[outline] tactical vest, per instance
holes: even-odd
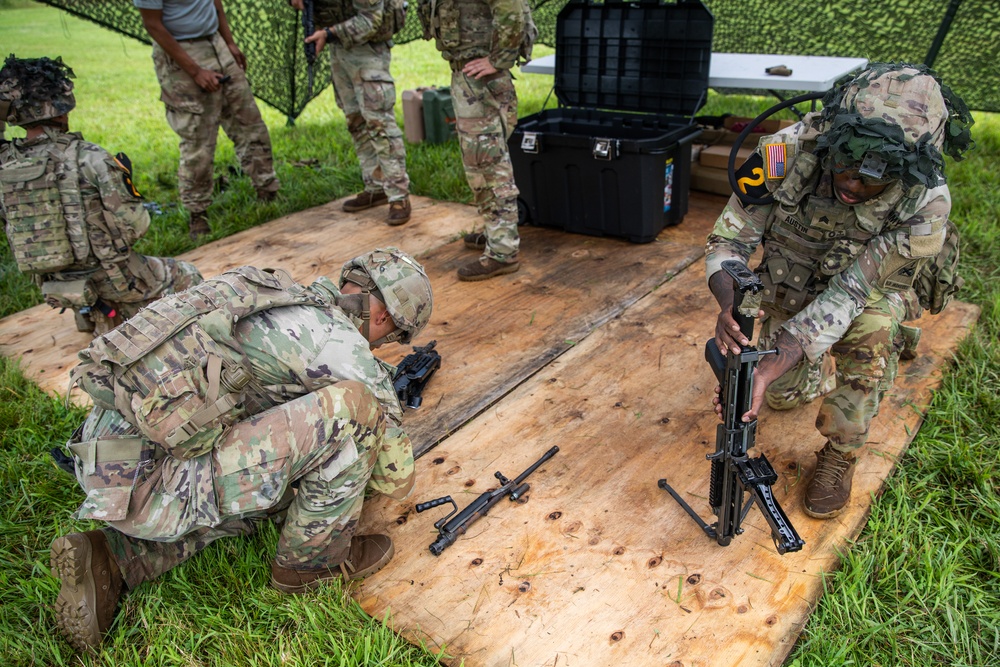
[[[90,253],[79,183],[79,165],[76,158],[80,136],[72,134],[60,134],[55,141],[44,145],[44,150],[32,155],[18,149],[12,141],[0,148],[0,198],[6,218],[6,232],[18,270],[29,275],[41,275],[69,268],[85,261]]]
[[[406,0],[383,0],[383,22],[376,31],[366,42],[370,43],[381,43],[389,40],[405,26],[407,5]],[[322,2],[317,5],[315,12],[315,24],[321,28],[334,26],[357,16],[357,12],[351,0],[331,0],[327,2]]]
[[[95,339],[80,355],[81,363],[72,373],[71,382],[79,385],[99,407],[116,410],[145,436],[175,458],[188,459],[207,453],[233,423],[276,405],[254,376],[251,365],[233,332],[238,321],[267,309],[297,305],[328,306],[326,299],[293,281],[284,271],[242,267],[208,280],[187,291],[161,298],[115,329]]]
[[[487,0],[419,0],[417,12],[422,25],[425,39],[435,39],[437,48],[445,59],[454,62],[488,56],[492,50],[493,32],[493,15]],[[519,4],[524,17],[524,28],[518,54],[518,64],[529,62],[538,31],[532,17],[529,3],[525,0],[520,0]]]
[[[864,250],[868,241],[882,232],[887,225],[899,221],[894,210],[905,194],[901,184],[893,183],[870,205],[861,207],[862,214],[858,216],[858,208],[841,204],[832,190],[832,178],[821,166],[818,158],[806,150],[800,150],[792,161],[787,175],[773,193],[775,200],[766,226],[769,231],[761,263],[757,270],[763,284],[762,308],[770,315],[786,319],[795,315],[815,299],[827,286],[830,279],[846,270]]]

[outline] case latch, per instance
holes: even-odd
[[[593,158],[601,160],[611,160],[617,157],[617,151],[618,141],[610,138],[595,138],[592,150]]]
[[[523,132],[520,148],[524,153],[537,154],[540,152],[540,146],[541,142],[538,133],[534,132]]]

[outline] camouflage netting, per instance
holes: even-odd
[[[952,19],[932,67],[974,110],[1000,111],[1000,17],[995,0],[842,0],[826,3],[761,0],[705,0],[715,17],[714,52],[763,53],[865,57],[872,61],[925,62],[943,24]],[[225,0],[226,12],[234,35],[248,59],[256,96],[292,118],[297,117],[310,99],[299,15],[282,0]],[[150,40],[130,0],[40,0],[149,44]],[[540,43],[556,46],[556,16],[568,0],[532,0]],[[315,63],[313,98],[329,83],[329,62],[324,53]],[[419,39],[422,33],[414,11],[410,10],[404,30],[396,37],[397,44]]]

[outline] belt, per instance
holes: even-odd
[[[177,39],[176,41],[180,43],[192,42],[206,40],[210,40],[214,35],[214,33],[210,34],[199,37],[183,39]]]

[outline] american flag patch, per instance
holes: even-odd
[[[765,144],[766,160],[766,173],[768,179],[781,179],[785,177],[786,154],[786,145],[783,143]]]

